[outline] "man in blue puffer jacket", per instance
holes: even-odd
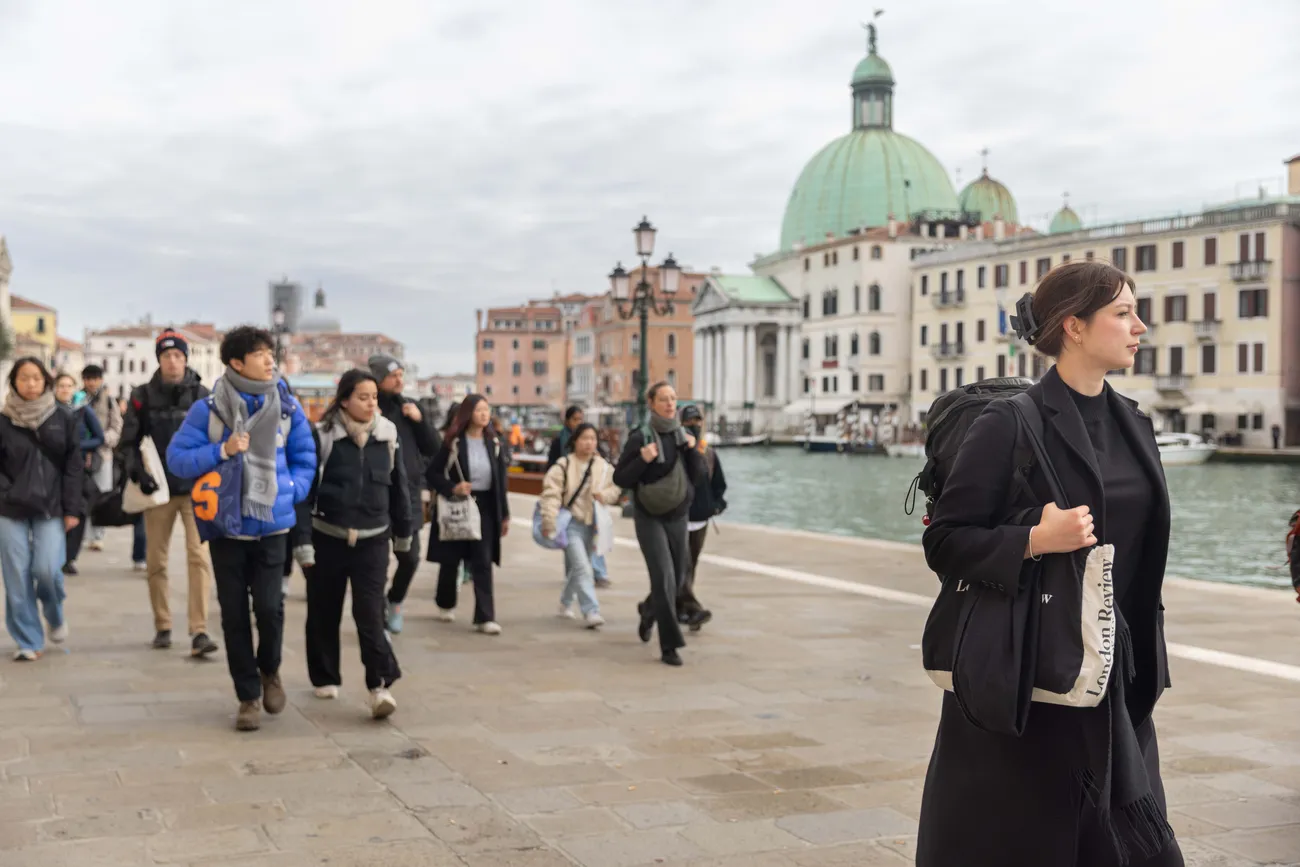
[[[309,421],[276,371],[271,333],[246,325],[230,331],[221,342],[221,358],[226,369],[209,398],[194,404],[166,451],[170,471],[183,478],[203,479],[223,462],[242,454],[241,527],[239,535],[212,539],[210,547],[229,668],[240,704],[235,726],[243,732],[259,729],[261,708],[274,715],[282,711],[287,699],[279,676],[284,618],[281,580],[287,552],[285,536],[296,524],[296,505],[308,497],[316,469],[316,451]],[[259,638],[255,652],[248,602],[251,593]]]

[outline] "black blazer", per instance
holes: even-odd
[[[968,723],[950,694],[945,694],[938,735],[924,789],[917,866],[1015,867],[1073,863],[1082,793],[1071,784],[1071,771],[1082,764],[1082,720],[1103,708],[1082,709],[1033,704],[1024,736],[1017,738],[983,732]],[[990,583],[1012,593],[1037,564],[1024,559],[1029,530],[1041,517],[1041,505],[1051,499],[1046,479],[1036,462],[1026,478],[1015,465],[1016,418],[1011,406],[995,401],[972,425],[922,539],[927,561],[935,573]],[[1126,600],[1137,676],[1125,692],[1139,739],[1154,760],[1154,731],[1149,724],[1150,713],[1168,682],[1161,590],[1168,552],[1170,512],[1167,490],[1151,423],[1133,401],[1111,391],[1110,407],[1153,485],[1154,503],[1138,574]],[[1054,367],[1028,391],[1044,418],[1044,445],[1072,505],[1090,505],[1100,539],[1105,533],[1104,499],[1098,460],[1076,405]],[[1151,782],[1162,807],[1164,802],[1157,764]],[[1088,551],[1074,553],[1080,572]]]
[[[488,507],[489,526],[496,527],[493,537],[482,541],[493,546],[493,562],[500,566],[501,556],[501,527],[510,520],[507,480],[510,454],[498,438],[485,430],[484,438],[493,459],[493,481],[490,496],[480,501],[480,508]],[[425,478],[431,491],[449,498],[455,485],[470,478],[467,436],[462,434],[457,441],[459,472],[453,467],[448,478],[447,467],[450,457],[450,443],[445,440],[428,466]],[[434,519],[430,533],[430,539],[426,560],[439,563],[466,558],[466,546],[476,543],[444,543],[439,538],[438,521]]]

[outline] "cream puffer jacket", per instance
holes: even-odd
[[[557,514],[578,489],[587,470],[587,463],[571,454],[561,458],[545,475],[541,500],[542,530],[548,536],[555,534]],[[594,521],[594,499],[610,506],[618,502],[622,492],[621,488],[613,482],[613,468],[604,458],[597,454],[590,460],[593,462],[591,476],[569,509],[576,524],[591,525]]]

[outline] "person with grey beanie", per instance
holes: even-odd
[[[390,633],[399,634],[403,628],[402,606],[420,561],[419,531],[422,525],[422,482],[427,464],[440,448],[442,440],[415,401],[404,396],[404,363],[396,357],[379,354],[369,357],[367,366],[379,385],[378,405],[381,415],[396,427],[400,444],[399,455],[404,462],[413,522],[413,541],[410,550],[396,553],[397,565],[385,603],[385,624]]]

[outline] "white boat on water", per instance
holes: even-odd
[[[884,446],[888,456],[892,457],[911,458],[924,458],[924,443],[891,443]]]
[[[716,448],[758,447],[770,445],[771,439],[769,434],[760,435],[727,437],[719,437],[708,442]]]
[[[1205,463],[1217,450],[1217,446],[1196,434],[1182,433],[1165,433],[1155,436],[1162,463],[1165,467],[1199,465]]]

